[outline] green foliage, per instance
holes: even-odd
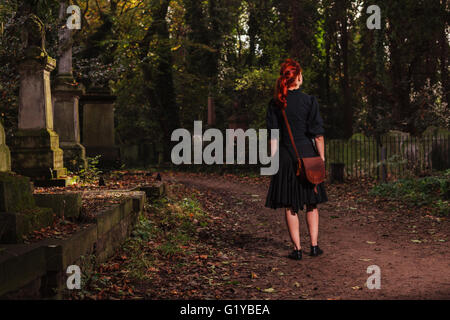
[[[147,277],[147,269],[153,265],[155,257],[146,253],[145,248],[150,241],[158,242],[157,251],[164,256],[178,254],[181,250],[181,246],[188,245],[191,240],[196,236],[196,228],[207,226],[207,216],[200,206],[199,202],[194,198],[184,198],[180,200],[175,200],[165,197],[146,204],[146,214],[140,216],[139,221],[132,233],[132,236],[127,240],[123,246],[123,250],[127,253],[128,258],[126,268],[131,271],[129,274],[130,278],[143,279]]]
[[[384,183],[378,185],[371,189],[369,194],[375,196],[380,196],[392,199],[402,200],[407,204],[413,207],[416,206],[420,207],[425,206],[430,206],[433,210],[433,214],[444,215],[450,215],[450,169],[445,171],[442,175],[426,177],[414,179],[400,179],[394,182]]]
[[[349,132],[362,132],[367,135],[378,135],[390,129],[400,129],[417,135],[430,125],[448,127],[448,42],[446,38],[446,2],[409,1],[380,3],[382,18],[380,30],[369,30],[366,25],[368,3],[359,1],[223,0],[200,1],[178,0],[113,1],[99,0],[94,4],[89,1],[78,1],[82,14],[82,29],[74,33],[73,56],[73,69],[76,80],[88,86],[109,86],[117,98],[115,114],[117,137],[121,144],[135,144],[151,141],[167,155],[171,131],[178,126],[191,129],[194,120],[207,120],[207,96],[213,96],[216,107],[217,121],[215,127],[225,129],[232,114],[252,127],[264,127],[267,103],[272,96],[281,61],[290,56],[298,57],[304,70],[304,91],[318,97],[327,135],[331,138],[350,137]],[[17,125],[19,78],[16,59],[21,57],[21,18],[23,1],[5,0],[0,5],[0,114],[9,138]],[[47,52],[58,59],[58,33],[61,23],[58,19],[59,0],[34,0],[26,2],[46,25]]]
[[[23,57],[24,49],[22,37],[23,25],[27,13],[31,12],[35,14],[45,23],[46,39],[46,51],[53,57],[57,57],[57,32],[59,1],[55,0],[32,0],[28,1],[8,0],[2,0],[0,6],[0,64],[2,67],[0,69],[0,119],[4,124],[8,136],[11,136],[14,131],[17,127],[18,117],[19,78],[18,65],[19,60]]]
[[[398,154],[394,154],[390,156],[386,159],[387,160],[377,162],[375,166],[378,168],[384,165],[388,167],[391,171],[395,172],[397,171],[408,162],[405,158]]]
[[[369,138],[359,134],[355,134],[352,138],[347,140],[333,139],[326,140],[325,157],[327,159],[327,163],[344,163],[347,171],[354,170],[354,173],[359,172],[363,174],[372,175],[374,174],[377,166],[376,151],[377,146],[373,138]]]
[[[89,286],[99,281],[100,276],[96,273],[95,269],[97,265],[97,260],[95,254],[90,254],[86,255],[82,255],[79,260],[77,264],[80,268],[81,272],[81,282],[80,291],[77,290],[77,295],[82,299],[86,298],[84,297],[89,294],[89,289],[88,291]],[[62,291],[63,295],[69,294],[68,290],[64,288]]]
[[[100,175],[103,173],[98,167],[101,156],[102,155],[98,155],[94,157],[87,157],[87,168],[83,167],[83,166],[79,169],[79,173],[78,174],[80,178],[81,183],[87,184],[91,184],[96,183]]]
[[[271,69],[265,68],[252,68],[245,71],[240,78],[235,79],[235,90],[240,96],[243,102],[243,106],[251,119],[249,126],[255,128],[265,128],[266,114],[269,101],[273,95],[275,82],[278,77],[279,70],[277,65],[273,65]]]

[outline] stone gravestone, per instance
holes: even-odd
[[[24,34],[25,56],[19,64],[20,79],[19,102],[19,116],[18,131],[15,135],[11,146],[12,166],[13,171],[32,178],[36,185],[43,184],[66,185],[66,179],[59,179],[66,175],[66,170],[63,166],[63,151],[59,147],[59,137],[53,129],[53,113],[50,84],[50,72],[56,67],[56,61],[48,55],[45,49],[45,35],[44,26],[37,16],[31,14],[25,21],[23,28]]]
[[[95,88],[89,90],[81,99],[83,106],[83,123],[82,140],[85,147],[87,156],[92,157],[99,155],[101,156],[100,161],[101,165],[112,166],[120,159],[120,148],[115,144],[114,109],[114,104],[116,97],[110,94],[110,90]]]
[[[9,149],[6,144],[6,138],[4,129],[1,123],[0,124],[0,172],[9,172],[11,169],[11,160],[10,153]]]
[[[53,220],[53,213],[51,209],[36,207],[32,192],[29,178],[17,175],[11,172],[9,148],[5,145],[5,135],[3,126],[0,123],[0,243],[15,243],[23,241],[23,236],[36,229],[50,225]]]
[[[60,147],[64,153],[64,165],[72,171],[76,171],[81,167],[86,167],[86,163],[85,148],[80,143],[79,108],[79,98],[84,92],[84,87],[74,80],[72,70],[72,39],[71,35],[72,31],[64,26],[59,30],[59,49],[58,70],[52,96],[53,102],[54,129],[59,136]],[[62,21],[66,15],[67,2],[61,1],[59,17]]]
[[[425,155],[425,158],[429,168],[433,170],[437,170],[442,171],[450,168],[450,131],[446,129],[433,126],[429,126],[422,134],[422,143]]]

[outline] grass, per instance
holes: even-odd
[[[369,195],[384,197],[390,199],[399,200],[406,203],[407,205],[419,207],[431,207],[432,211],[432,214],[447,216],[450,214],[450,168],[442,173],[435,176],[416,178],[399,179],[397,181],[379,184],[370,190]]]
[[[180,254],[190,254],[189,248],[194,245],[197,238],[197,229],[208,224],[208,217],[202,209],[199,202],[194,196],[178,199],[174,199],[166,197],[145,204],[145,210],[140,216],[138,222],[131,235],[124,243],[113,258],[104,263],[91,267],[81,269],[89,271],[82,273],[82,289],[76,294],[82,299],[106,292],[114,292],[120,295],[121,291],[125,297],[133,282],[151,282],[153,273],[160,268],[163,259]],[[88,264],[96,263],[90,259],[85,259]],[[182,263],[178,261],[178,267],[182,268]]]
[[[188,245],[195,238],[197,226],[207,226],[207,216],[202,210],[198,201],[193,197],[176,200],[165,197],[146,205],[146,213],[140,216],[139,222],[132,235],[125,243],[122,250],[128,254],[128,260],[125,267],[129,271],[130,278],[141,280],[147,278],[147,269],[153,266],[157,260],[156,253],[166,257],[181,253],[183,247]],[[156,243],[155,247],[156,251],[149,251],[149,242]]]

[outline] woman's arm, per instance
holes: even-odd
[[[273,157],[277,150],[277,146],[278,144],[277,139],[271,139],[270,141],[271,157]]]
[[[318,136],[316,137],[315,138],[316,146],[320,156],[321,157],[323,161],[325,161],[324,146],[324,136]]]

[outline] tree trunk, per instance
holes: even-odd
[[[441,78],[444,95],[443,93],[443,97],[444,101],[448,104],[446,105],[449,106],[450,94],[450,81],[448,71],[448,39],[447,35],[446,30],[448,26],[447,20],[445,19],[447,11],[447,0],[441,0],[442,11],[441,12],[442,18],[441,41],[441,55],[440,60],[441,74]]]
[[[341,78],[341,86],[344,96],[344,131],[345,137],[349,138],[353,133],[353,106],[351,94],[350,89],[349,79],[348,56],[348,38],[347,7],[347,2],[341,2],[340,5],[340,18],[342,61],[343,75]]]
[[[177,105],[172,72],[172,54],[166,17],[168,10],[168,2],[164,1],[156,1],[156,5],[152,8],[153,21],[144,38],[141,44],[141,56],[145,58],[149,49],[150,41],[156,41],[156,48],[155,52],[157,57],[156,64],[152,62],[143,62],[142,67],[145,87],[144,91],[148,98],[151,112],[148,117],[156,118],[158,122],[162,132],[163,161],[170,161],[171,150],[174,144],[171,140],[171,134],[175,129],[180,127],[179,114],[179,109]]]

